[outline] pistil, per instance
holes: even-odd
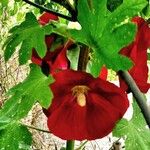
[[[77,103],[77,104],[82,107],[84,107],[86,104],[86,95],[88,91],[89,90],[91,89],[87,86],[83,85],[76,85],[78,86],[74,86],[72,89],[72,93],[74,97],[75,95]]]

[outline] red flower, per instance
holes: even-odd
[[[50,131],[55,135],[63,139],[68,140],[83,140],[85,139],[92,140],[103,137],[110,133],[114,127],[117,121],[122,118],[127,109],[129,105],[128,100],[125,93],[119,88],[113,84],[99,78],[94,78],[89,74],[84,72],[78,71],[69,70],[61,71],[54,75],[55,81],[54,83],[50,85],[54,95],[51,106],[49,108],[46,113],[48,120],[48,126]]]
[[[45,37],[45,41],[47,48],[47,52],[44,58],[40,58],[38,54],[35,49],[33,49],[32,54],[32,59],[31,57],[32,62],[36,64],[41,66],[42,67],[42,71],[47,75],[50,73],[52,73],[52,74],[56,71],[60,69],[67,69],[69,66],[69,61],[67,57],[66,56],[66,51],[68,48],[72,43],[69,39],[64,45],[63,45],[57,48],[55,51],[51,52],[50,49],[52,44],[56,38],[56,35],[54,34],[50,34],[52,35],[46,35]],[[48,23],[53,20],[58,20],[58,17],[52,14],[48,13],[44,13],[39,19],[39,23],[42,25],[46,25]]]
[[[41,17],[40,15],[39,22],[41,25],[45,25],[51,21],[52,20],[58,20],[58,16],[54,15],[50,13],[45,12]]]
[[[32,59],[32,62],[42,67],[44,68],[42,69],[48,69],[46,70],[47,74],[46,72],[47,75],[51,73],[52,74],[58,71],[59,70],[64,70],[68,68],[69,68],[70,64],[69,59],[68,61],[67,55],[66,53],[69,46],[72,45],[72,41],[68,40],[65,44],[61,46],[54,51],[52,52],[48,50],[46,54],[43,58],[40,58],[36,51],[34,49],[33,51],[31,61]]]
[[[121,54],[122,54],[132,59],[134,65],[129,71],[130,75],[131,75],[142,92],[146,93],[150,87],[150,84],[148,83],[147,82],[148,78],[148,74],[147,57],[147,50],[150,46],[150,29],[148,24],[143,18],[139,17],[134,17],[132,21],[137,24],[138,28],[138,30],[135,39],[130,45],[126,47],[121,50]],[[120,80],[120,86],[125,90],[129,90],[128,87],[125,82],[121,79]]]

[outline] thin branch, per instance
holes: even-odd
[[[150,111],[146,103],[145,97],[144,96],[141,92],[137,86],[135,82],[131,76],[128,72],[129,71],[119,71],[118,73],[124,80],[129,87],[131,91],[132,92],[134,97],[135,97],[137,103],[140,108],[143,115],[147,124],[149,127],[150,129]]]
[[[72,20],[73,21],[77,21],[77,13],[76,9],[73,8],[71,4],[70,6],[70,3],[66,0],[51,0],[54,2],[62,6],[68,10],[72,17],[71,16]]]
[[[37,127],[24,124],[21,124],[27,127],[28,128],[32,129],[43,132],[48,133],[50,133],[50,131],[38,128]]]
[[[88,141],[88,140],[84,141],[76,150],[81,150],[81,148],[83,148],[86,144]]]
[[[54,2],[62,6],[68,10],[71,15],[74,15],[75,12],[76,14],[75,10],[70,3],[66,0],[51,0]]]
[[[70,21],[75,21],[74,18],[75,17],[70,17],[59,13],[54,11],[42,6],[37,4],[37,3],[32,2],[28,0],[21,0],[23,1],[37,8],[38,8],[43,11],[54,14],[55,15]]]

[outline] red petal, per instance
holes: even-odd
[[[58,69],[64,70],[69,68],[70,67],[70,63],[68,58],[67,57],[67,50],[69,46],[73,44],[72,41],[68,40],[61,50],[60,50],[59,54],[58,54],[56,59],[55,60],[52,66],[52,70],[53,72]]]
[[[108,71],[106,67],[102,67],[102,69],[101,69],[99,77],[104,80],[107,80]]]
[[[41,25],[45,25],[51,21],[52,20],[58,20],[58,16],[54,15],[55,14],[47,13],[48,12],[44,13],[41,17],[40,15],[39,22]]]
[[[56,81],[50,86],[54,94],[54,98],[53,99],[52,104],[49,109],[47,114],[48,116],[48,126],[51,132],[57,136],[63,139],[70,140],[83,140],[85,139],[92,140],[103,137],[110,133],[114,127],[116,123],[123,115],[127,109],[129,104],[126,96],[124,92],[116,86],[106,81],[102,80],[98,78],[97,79],[93,78],[90,74],[78,71],[66,70],[54,75]],[[71,89],[76,85],[87,85],[90,89],[86,95],[86,99],[87,103],[85,107],[81,107],[77,104],[76,99],[72,94]]]

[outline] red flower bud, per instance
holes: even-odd
[[[53,74],[54,73],[58,71],[59,70],[64,70],[68,68],[69,68],[70,64],[70,63],[67,57],[67,50],[70,45],[72,45],[72,41],[69,40],[66,42],[67,43],[59,47],[54,51],[52,52],[48,50],[46,54],[43,58],[40,58],[36,51],[34,49],[33,51],[31,61],[32,59],[32,62],[40,66],[42,65],[42,61],[43,61],[49,65],[50,71],[49,73]]]
[[[45,42],[47,47],[47,51],[45,56],[42,58],[41,59],[35,49],[33,49],[32,54],[31,61],[36,64],[42,67],[47,66],[49,66],[48,71],[52,74],[56,72],[57,70],[61,70],[66,69],[69,67],[70,63],[66,55],[66,52],[69,46],[72,45],[72,41],[68,40],[65,44],[59,47],[52,52],[50,50],[51,46],[54,41],[56,37],[55,37],[56,35],[54,34],[50,34],[52,35],[46,35],[45,38]],[[58,20],[58,17],[50,13],[44,13],[39,19],[39,23],[42,25],[44,25],[51,21],[52,20]],[[44,70],[47,68],[42,69]]]
[[[41,25],[45,25],[51,21],[54,20],[58,20],[58,16],[55,15],[50,13],[45,12],[42,16],[39,17],[39,22]]]

